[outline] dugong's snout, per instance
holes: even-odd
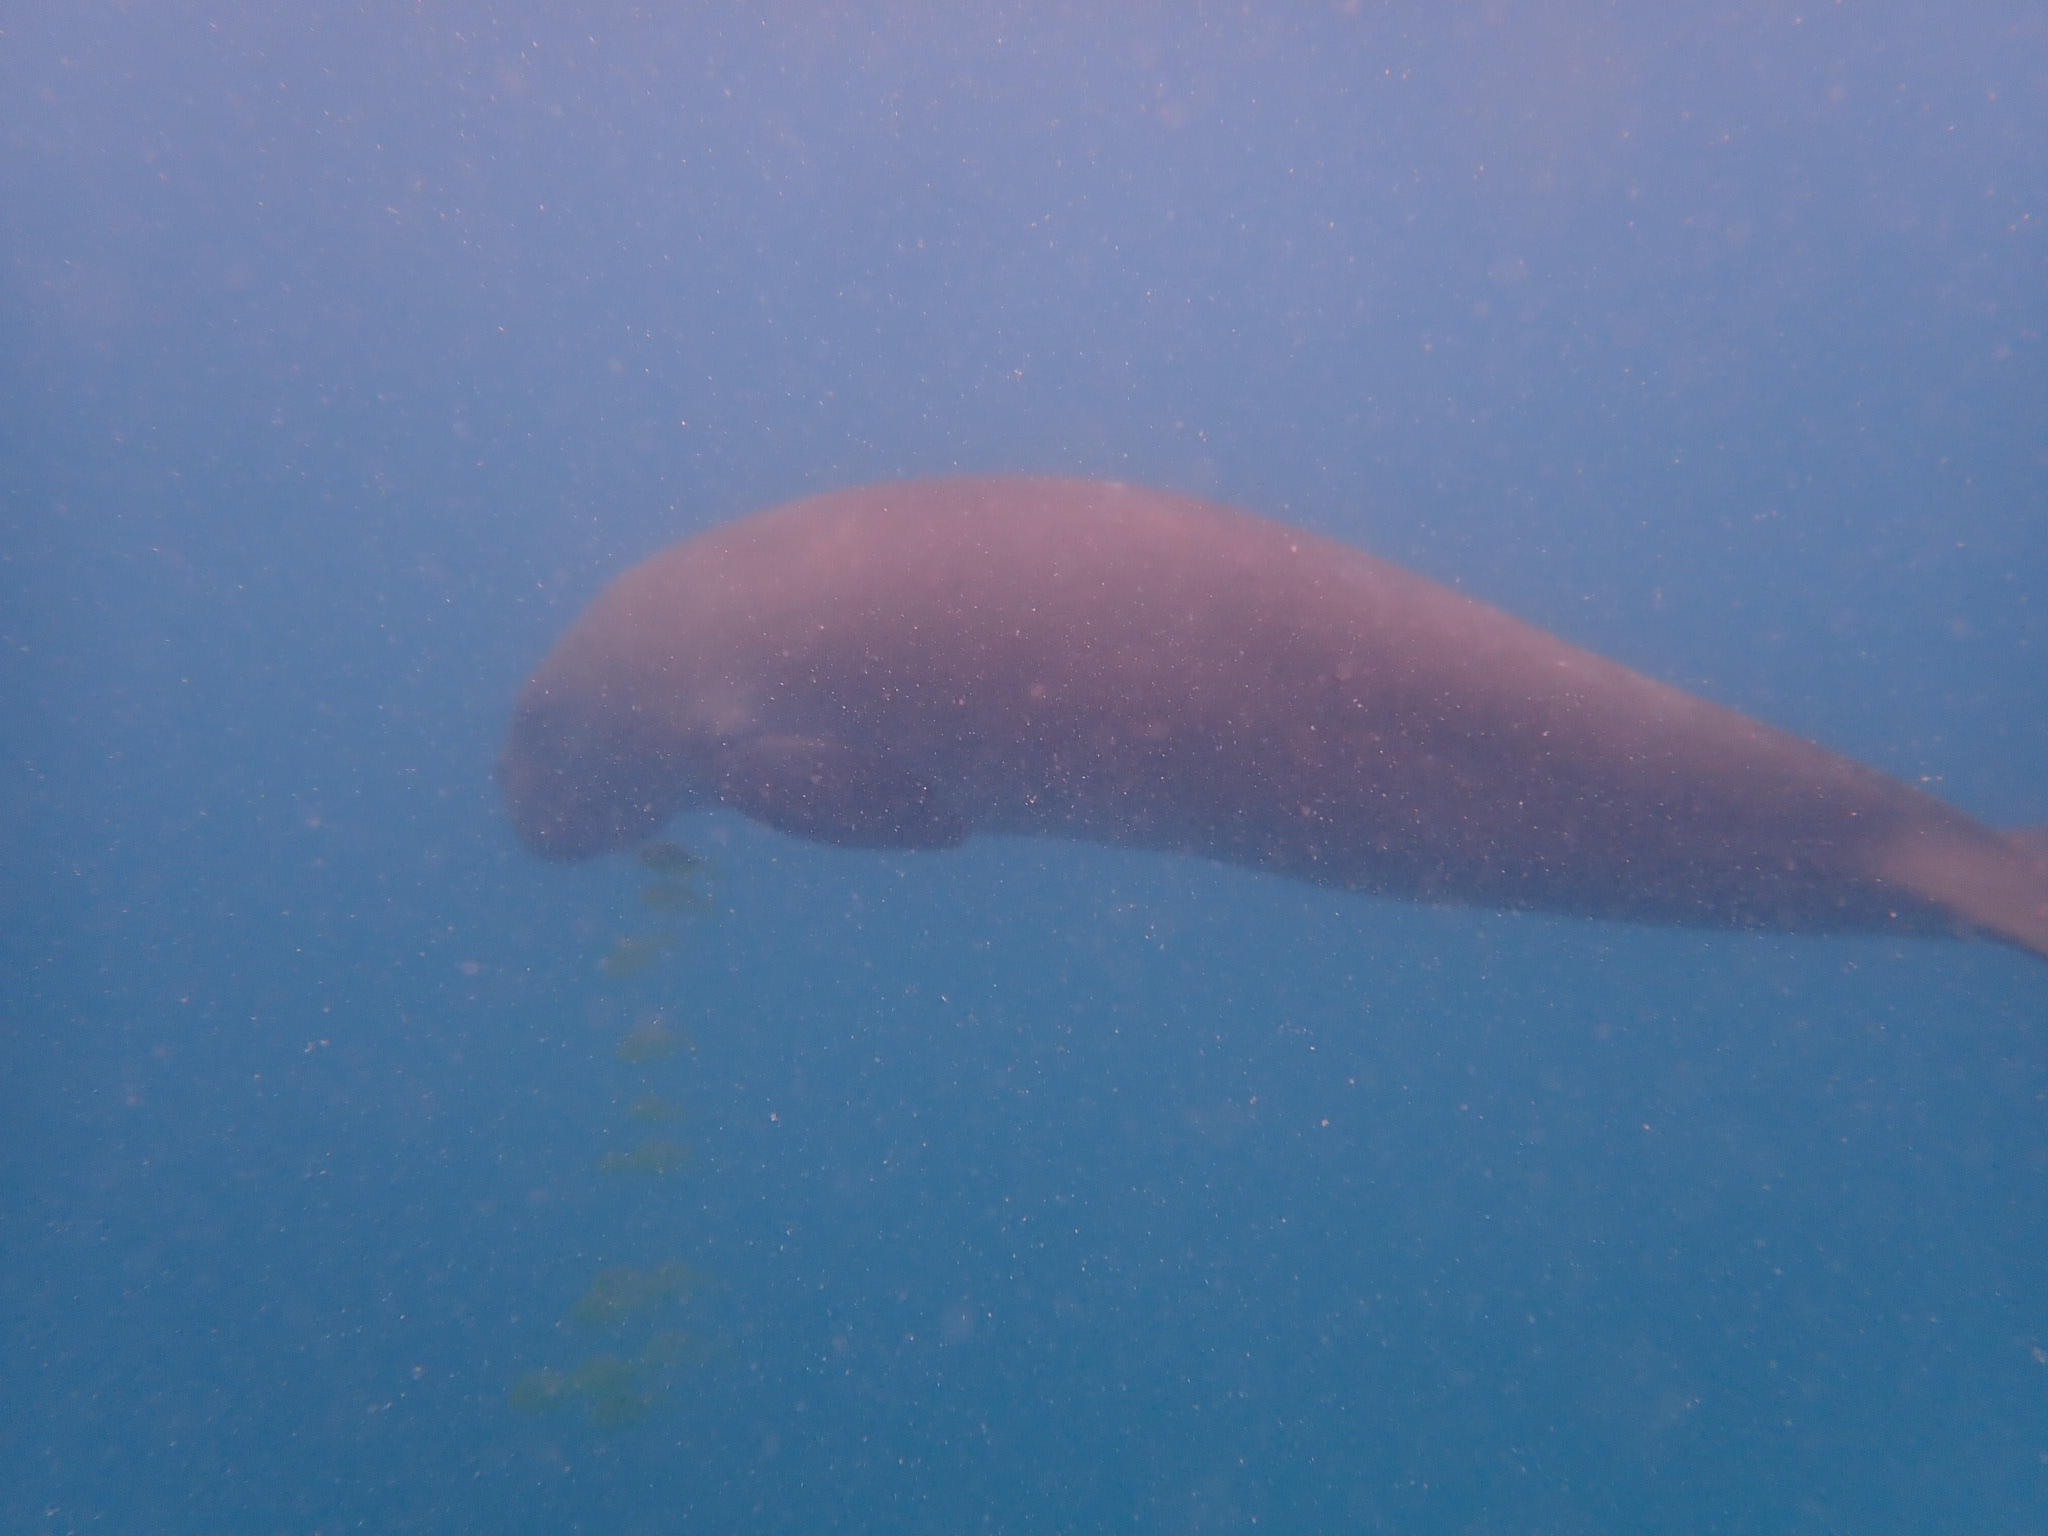
[[[693,799],[672,753],[654,749],[617,729],[616,717],[594,718],[587,711],[543,691],[531,690],[516,712],[498,768],[498,777],[516,831],[527,848],[552,861],[571,862],[630,848],[644,842]]]

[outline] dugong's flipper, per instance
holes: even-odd
[[[782,734],[755,736],[727,746],[714,757],[721,800],[744,814],[791,835],[846,847],[925,849],[955,846],[967,838],[968,824],[939,803],[926,779],[888,756],[833,739]]]

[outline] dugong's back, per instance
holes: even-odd
[[[2025,846],[1874,770],[1616,665],[1386,562],[1304,531],[1191,498],[1113,484],[1030,477],[983,477],[872,486],[809,498],[705,533],[652,558],[607,588],[527,686],[506,749],[502,776],[519,830],[544,855],[575,858],[640,841],[682,807],[719,800],[791,832],[840,843],[934,846],[980,831],[1050,834],[1203,855],[1336,886],[1424,898],[1699,925],[1940,933],[1976,927],[2048,954],[2048,868]]]

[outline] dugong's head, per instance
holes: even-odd
[[[498,775],[515,827],[528,847],[550,860],[575,861],[639,845],[679,812],[719,802],[792,835],[843,846],[911,848],[949,847],[968,836],[968,825],[916,768],[852,742],[827,736],[713,727],[723,716],[687,685],[638,700],[630,689],[578,686],[564,678],[577,654],[574,633],[525,690],[509,732]]]
[[[527,688],[514,715],[499,766],[499,781],[517,833],[528,848],[550,860],[576,861],[636,846],[654,835],[671,817],[697,801],[690,765],[662,729],[641,722],[636,711],[607,698],[602,690],[592,692],[551,682],[545,670]]]
[[[611,581],[547,656],[520,696],[500,762],[499,779],[515,827],[525,845],[549,860],[574,861],[635,847],[679,812],[719,803],[794,835],[853,846],[945,846],[967,835],[960,815],[940,804],[922,767],[892,758],[905,691],[876,683],[874,652],[902,639],[903,586],[920,571],[946,575],[921,521],[897,530],[888,507],[906,498],[903,488],[878,487],[811,498],[702,532],[649,557]],[[940,486],[909,497],[904,511],[921,515],[929,500],[949,509],[955,498]],[[914,628],[907,649],[922,654]]]
[[[610,583],[546,657],[520,694],[499,764],[499,781],[516,830],[527,847],[551,860],[575,861],[630,848],[648,840],[673,816],[710,798],[710,760],[724,737],[752,728],[749,691],[718,686],[712,679],[731,666],[705,631],[704,561],[699,546],[688,540],[636,566]]]

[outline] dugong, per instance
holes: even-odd
[[[1635,672],[1354,547],[1224,505],[1136,486],[1054,477],[986,476],[873,485],[815,495],[706,531],[649,558],[606,587],[540,666],[519,698],[499,772],[514,824],[527,846],[549,859],[577,860],[643,842],[679,811],[717,803],[809,840],[858,847],[938,849],[981,833],[1052,836],[1193,855],[1375,895],[1667,924],[1796,932],[1990,936],[2048,958],[2048,828],[2000,833],[1902,782],[1793,735]]]

